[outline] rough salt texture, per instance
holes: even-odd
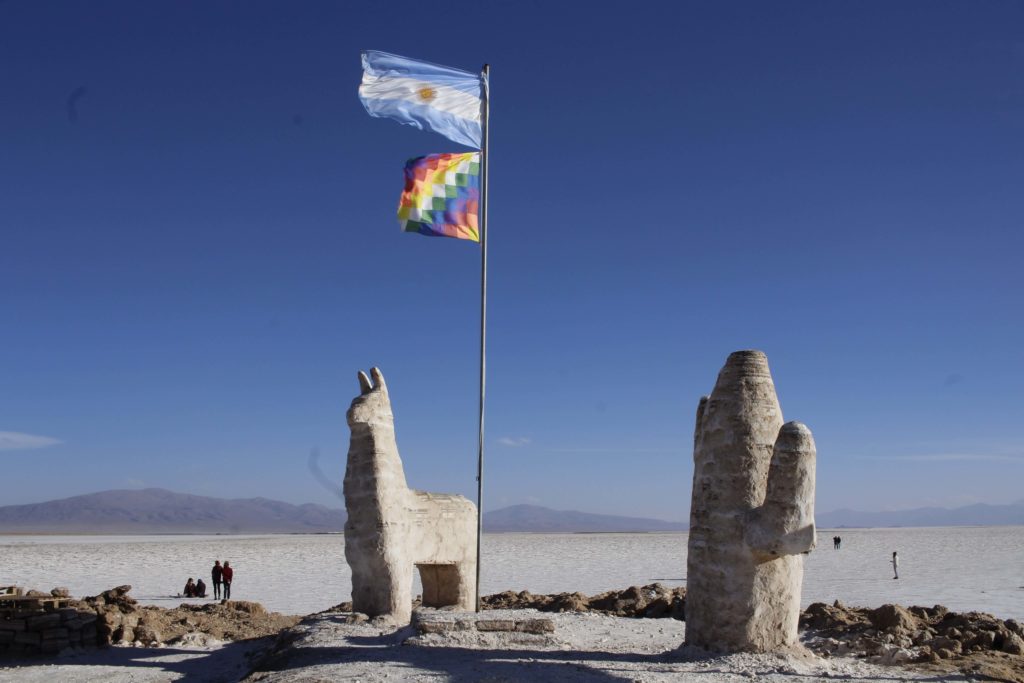
[[[765,355],[759,351],[740,351],[730,355],[710,396],[700,399],[695,430],[694,469],[687,567],[686,644],[718,652],[763,652],[782,651],[797,647],[803,556],[815,546],[814,508],[815,445],[808,427],[796,422],[784,423]]]
[[[347,414],[351,437],[344,483],[344,492],[348,517],[345,527],[345,555],[352,572],[352,601],[354,610],[375,617],[385,617],[400,625],[409,623],[411,615],[413,568],[419,568],[423,590],[422,601],[425,606],[452,606],[464,610],[475,609],[477,516],[475,505],[462,496],[421,492],[408,488],[395,437],[393,414],[385,381],[379,369],[372,368],[372,380],[363,372],[359,373],[361,394],[354,399]]]
[[[732,683],[749,680],[768,683],[804,683],[834,679],[849,683],[914,680],[965,682],[963,675],[925,675],[900,667],[883,667],[846,657],[820,659],[807,652],[778,654],[742,653],[713,657],[695,648],[678,648],[686,625],[673,619],[628,619],[589,613],[540,613],[529,610],[497,610],[480,617],[511,622],[550,621],[554,632],[482,631],[478,627],[419,634],[415,628],[382,629],[367,621],[354,622],[348,614],[324,613],[310,617],[281,635],[278,646],[256,664],[246,683],[306,683],[310,681],[419,681],[586,682],[635,681],[639,683],[675,683],[682,680],[706,683]]]

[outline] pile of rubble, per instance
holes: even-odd
[[[671,618],[684,621],[686,591],[685,587],[668,587],[656,583],[643,586],[632,586],[624,590],[604,592],[594,596],[588,596],[582,593],[534,594],[527,591],[517,592],[509,591],[481,597],[483,609],[533,609],[546,612],[592,612],[614,616],[637,618]]]
[[[1016,620],[1001,620],[989,614],[976,612],[955,613],[942,606],[905,608],[897,605],[887,604],[875,609],[847,607],[837,601],[832,605],[814,603],[803,612],[801,618],[805,645],[821,656],[852,656],[865,658],[873,663],[890,664],[918,664],[941,671],[957,670],[1008,680],[1024,680],[1024,627]]]
[[[199,633],[218,641],[242,640],[276,634],[281,630],[298,622],[300,618],[267,612],[260,603],[245,601],[226,601],[201,604],[184,604],[172,609],[150,606],[140,606],[128,594],[131,586],[121,586],[94,597],[86,598],[78,604],[95,611],[99,618],[99,635],[104,644],[133,644],[151,646],[174,642],[186,635]]]
[[[644,586],[633,586],[623,590],[609,591],[592,596],[588,596],[582,593],[534,594],[528,591],[507,591],[481,597],[481,609],[488,610],[533,609],[544,612],[591,612],[614,616],[634,618],[672,618],[683,621],[686,592],[685,586],[672,588],[655,583]],[[319,613],[352,612],[352,602],[345,601]],[[412,610],[420,609],[422,602],[418,595],[412,602]]]
[[[243,640],[273,635],[297,623],[300,617],[269,613],[259,603],[243,601],[227,601],[197,605],[184,604],[172,609],[150,606],[140,606],[129,594],[131,586],[124,585],[81,600],[67,599],[65,607],[25,617],[0,619],[0,656],[20,656],[57,653],[114,644],[157,647],[180,642],[200,644],[216,641]],[[54,589],[55,596],[60,592],[67,596],[63,589]]]

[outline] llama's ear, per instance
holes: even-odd
[[[363,371],[359,371],[358,376],[360,387],[361,395],[365,395],[373,389],[373,387],[368,376]]]
[[[375,388],[379,390],[387,391],[385,381],[383,376],[379,368],[373,367],[370,372],[374,383]]]

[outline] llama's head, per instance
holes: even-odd
[[[354,399],[347,413],[347,419],[350,427],[362,424],[370,424],[382,421],[393,421],[392,411],[386,383],[380,370],[375,367],[370,370],[370,377],[363,371],[358,372],[358,377],[361,394]]]

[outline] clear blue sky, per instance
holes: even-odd
[[[479,258],[475,243],[399,233],[394,215],[407,157],[462,149],[442,137],[367,116],[357,99],[360,48],[375,48],[473,71],[488,61],[493,69],[487,509],[520,503],[685,520],[689,506],[693,412],[729,352],[748,347],[767,351],[786,417],[808,423],[818,443],[818,509],[884,509],[1016,500],[1024,471],[1024,266],[1024,4],[1017,2],[486,3],[44,2],[5,0],[0,6],[0,433],[4,505],[142,485],[224,497],[256,496],[341,505],[310,473],[306,460],[316,446],[328,475],[341,481],[348,438],[344,412],[358,389],[355,372],[379,364],[389,381],[407,476],[414,487],[475,495]]]

